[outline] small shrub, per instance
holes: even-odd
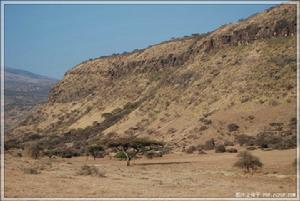
[[[198,154],[208,154],[206,152],[201,149],[199,149],[198,152]]]
[[[80,152],[80,150],[73,149],[69,148],[68,149],[56,148],[50,148],[44,152],[44,155],[50,157],[48,158],[52,158],[54,156],[58,156],[64,158],[69,158],[76,157],[81,155]]]
[[[223,145],[217,145],[215,148],[215,152],[218,153],[223,153],[227,150],[225,150],[225,146]]]
[[[94,166],[84,165],[83,165],[78,173],[80,175],[89,175],[103,177],[105,176],[105,172],[101,171],[99,171],[99,169]]]
[[[272,127],[282,127],[283,125],[283,123],[272,122],[268,124]]]
[[[54,148],[56,146],[60,143],[61,143],[61,138],[59,136],[53,135],[51,136],[49,136],[46,138],[46,142],[47,144],[50,148]]]
[[[215,143],[213,138],[211,139],[207,141],[206,141],[204,145],[200,145],[201,148],[205,150],[211,150],[215,148]]]
[[[237,153],[238,152],[236,148],[228,148],[227,147],[226,152],[231,153]]]
[[[235,140],[239,143],[240,146],[246,145],[247,146],[254,146],[256,143],[255,137],[242,134],[243,135],[239,135],[235,136]]]
[[[292,129],[296,129],[297,127],[297,119],[298,118],[294,117],[290,119],[290,124],[289,125]]]
[[[27,135],[23,138],[24,143],[25,142],[28,141],[32,141],[41,139],[43,137],[38,134],[29,134]]]
[[[22,151],[17,150],[12,152],[11,151],[12,156],[17,157],[22,157],[23,156],[21,152]]]
[[[254,120],[255,118],[255,116],[251,115],[249,115],[248,118],[250,120]]]
[[[260,161],[258,157],[254,156],[250,153],[246,151],[244,151],[238,154],[238,156],[239,160],[234,164],[234,166],[245,170],[247,172],[251,171],[249,170],[255,171],[263,166],[262,162]]]
[[[232,123],[227,126],[229,132],[237,131],[239,128],[240,127],[236,124],[234,123]]]
[[[263,151],[272,151],[274,149],[270,148],[262,148]]]
[[[168,130],[168,134],[171,134],[176,132],[178,130],[174,128],[169,128]]]
[[[185,150],[186,153],[190,154],[194,153],[197,149],[195,146],[190,146],[186,149]]]
[[[52,158],[54,156],[60,156],[61,154],[61,150],[57,148],[52,148],[54,149],[51,148],[47,150],[46,150],[44,154],[45,155],[49,157],[50,158]]]
[[[21,148],[20,144],[21,144],[17,139],[14,139],[6,141],[4,145],[4,149],[7,150],[15,148],[16,149]]]
[[[202,122],[206,125],[208,125],[212,123],[212,120],[204,118],[205,117],[203,117],[198,120]]]
[[[225,141],[224,144],[224,146],[234,146],[234,143],[230,141]]]
[[[163,155],[164,154],[160,151],[156,151],[150,150],[152,151],[147,151],[145,154],[145,156],[149,159],[151,159],[155,157],[162,157]]]
[[[203,131],[208,129],[210,127],[206,126],[201,126],[199,129],[199,131]]]
[[[73,158],[71,157],[75,156],[73,157],[80,156],[80,153],[78,151],[71,149],[66,149],[68,150],[63,150],[61,153],[61,157],[64,158]]]
[[[39,143],[35,142],[31,142],[33,143],[29,143],[25,145],[25,151],[28,156],[32,158],[37,159],[39,157],[40,157],[42,149]]]
[[[258,149],[254,146],[249,146],[245,149],[252,151],[250,150],[255,150]]]
[[[23,171],[25,174],[33,174],[36,175],[41,173],[36,169],[38,168],[24,168]]]

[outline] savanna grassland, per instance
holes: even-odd
[[[280,151],[264,151],[258,150],[252,151],[253,155],[259,156],[264,165],[262,169],[253,174],[245,173],[241,170],[232,166],[238,160],[235,153],[219,153],[210,152],[207,154],[193,154],[179,153],[166,155],[161,158],[149,159],[144,158],[135,160],[131,166],[127,167],[125,161],[121,161],[114,159],[105,158],[93,160],[92,158],[81,157],[77,157],[69,159],[55,158],[43,158],[36,160],[26,157],[18,157],[8,154],[5,163],[5,197],[12,197],[90,197],[165,197],[235,197],[237,193],[255,193],[259,192],[261,197],[263,193],[296,193],[296,168],[293,164],[296,157],[296,149]],[[96,175],[79,175],[82,165],[94,166],[99,170],[100,174]],[[28,171],[31,168],[37,171],[37,173]]]

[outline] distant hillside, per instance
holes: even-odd
[[[280,146],[284,148],[295,146],[296,134],[295,130],[297,86],[296,33],[297,24],[296,11],[296,5],[280,5],[238,22],[222,26],[216,30],[205,34],[194,35],[161,43],[142,50],[134,51],[130,53],[101,57],[80,63],[72,69],[50,90],[48,102],[35,109],[17,128],[12,131],[12,143],[21,144],[33,134],[39,133],[39,139],[46,144],[50,143],[50,137],[55,138],[50,146],[57,146],[63,148],[81,149],[90,143],[94,143],[109,138],[137,136],[151,138],[169,143],[173,148],[178,150],[193,145],[205,145],[206,142],[221,143],[228,141],[236,143],[239,137],[245,135],[250,139],[260,135],[276,135],[276,142],[283,142]]]
[[[55,79],[40,75],[32,73],[27,71],[5,67],[5,87],[4,91],[5,95],[5,130],[7,131],[19,122],[24,119],[30,109],[34,106],[40,103],[47,101],[48,93],[52,85],[58,81]]]

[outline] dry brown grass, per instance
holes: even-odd
[[[232,167],[236,160],[236,154],[228,153],[216,154],[213,150],[204,155],[192,154],[170,154],[160,158],[155,158],[151,160],[143,158],[133,161],[132,166],[127,167],[125,161],[111,160],[108,158],[98,159],[94,161],[93,159],[88,160],[84,157],[79,157],[68,159],[46,159],[51,161],[52,166],[44,169],[41,173],[36,175],[26,174],[18,167],[24,167],[24,164],[43,163],[46,158],[35,160],[24,157],[13,157],[10,155],[6,155],[5,159],[5,193],[6,197],[234,197],[236,192],[296,192],[296,173],[293,165],[296,155],[296,149],[290,150],[265,152],[260,150],[255,150],[251,152],[258,157],[264,164],[263,170],[252,175],[246,175],[242,172]],[[105,171],[105,177],[77,175],[83,164],[97,168],[102,171]]]

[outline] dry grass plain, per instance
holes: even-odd
[[[296,157],[296,149],[280,151],[276,150],[270,151],[255,150],[251,152],[260,158],[264,165],[260,171],[254,174],[246,174],[232,166],[237,159],[236,153],[224,153],[220,154],[211,152],[203,155],[177,153],[166,155],[161,158],[149,159],[142,158],[134,161],[130,167],[126,167],[126,162],[107,158],[92,160],[94,159],[83,157],[79,157],[68,159],[58,158],[54,159],[42,158],[38,160],[34,160],[26,157],[17,157],[7,153],[5,156],[5,197],[15,198],[20,197],[32,198],[36,197],[43,198],[48,197],[52,198],[57,197],[84,197],[95,198],[128,197],[235,197],[235,193],[239,192],[246,193],[256,192],[263,193],[296,193],[296,167],[292,165]],[[83,164],[90,165],[95,165],[104,175],[104,177],[78,175],[78,172]],[[24,173],[24,168],[33,167],[37,168],[41,172],[38,174],[29,174]]]

